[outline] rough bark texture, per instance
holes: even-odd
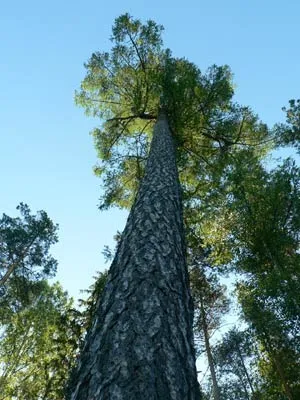
[[[180,188],[176,166],[174,146],[166,117],[161,114],[154,128],[154,135],[144,178],[141,184],[136,201],[130,213],[117,253],[110,270],[107,284],[102,297],[92,329],[87,338],[73,386],[72,400],[156,400],[197,400],[201,398],[197,377],[193,344],[192,321],[192,306],[185,257],[185,247]]]

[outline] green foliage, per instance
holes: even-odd
[[[104,272],[97,272],[97,276],[94,276],[94,281],[89,288],[82,291],[87,294],[87,297],[83,299],[79,299],[79,304],[82,311],[77,315],[76,323],[81,327],[81,331],[78,337],[81,342],[81,349],[84,342],[82,339],[86,336],[92,327],[93,322],[96,314],[97,306],[100,300],[105,287],[108,275],[108,271],[105,270]],[[76,385],[76,365],[73,365],[73,368],[69,369],[69,375],[67,383],[65,386],[65,393],[67,399],[71,395],[71,391]],[[110,258],[111,253],[108,249]],[[105,250],[107,251],[107,247]]]
[[[218,67],[214,65],[204,74],[192,63],[182,58],[174,58],[169,50],[163,49],[161,35],[163,28],[150,20],[144,24],[126,14],[116,19],[112,32],[112,47],[110,52],[95,52],[85,65],[87,73],[75,98],[77,104],[83,107],[88,115],[99,117],[103,122],[101,128],[95,128],[93,134],[100,164],[95,167],[96,174],[102,177],[105,190],[100,208],[106,208],[112,205],[128,208],[131,206],[143,173],[152,135],[153,125],[162,107],[167,114],[177,151],[177,158],[181,182],[186,193],[197,193],[199,180],[203,181],[208,174],[220,175],[228,161],[228,154],[241,148],[257,145],[269,135],[266,125],[260,123],[248,108],[237,105],[232,101],[233,93],[232,74],[227,66]]]
[[[110,53],[94,53],[85,66],[88,72],[81,86],[81,91],[76,94],[76,102],[85,108],[87,113],[106,119],[114,117],[120,117],[124,114],[143,117],[143,114],[157,111],[158,104],[154,102],[155,98],[157,75],[158,75],[159,59],[162,55],[161,48],[162,41],[160,35],[163,28],[150,20],[143,26],[140,21],[131,19],[130,15],[126,14],[116,19],[111,40],[114,45]],[[133,118],[129,118],[123,125],[134,123]],[[108,123],[108,130],[112,124]]]
[[[282,321],[282,317],[272,309],[270,300],[263,297],[259,287],[255,288],[250,284],[244,284],[239,286],[238,292],[244,315],[251,327],[253,336],[256,337],[261,346],[261,358],[258,363],[259,371],[262,379],[261,390],[265,394],[266,398],[286,398],[291,399],[298,398],[300,394],[300,377],[299,373],[300,369],[299,361],[300,357],[299,338],[299,330],[291,333],[289,325]]]
[[[262,399],[299,398],[299,354],[300,350],[299,325],[299,310],[300,304],[299,289],[299,223],[300,209],[299,205],[300,171],[294,161],[288,159],[280,166],[270,172],[266,171],[257,158],[247,152],[233,155],[232,164],[225,172],[221,181],[206,199],[187,210],[188,231],[189,237],[204,248],[209,248],[208,259],[211,264],[230,267],[231,271],[243,276],[243,280],[238,285],[238,298],[242,308],[242,315],[251,328],[251,334],[259,346],[259,353],[252,350],[257,372],[257,387],[253,391],[252,397]],[[221,388],[226,398],[243,398],[240,384],[228,381]],[[223,377],[224,373],[219,367],[219,372]]]
[[[53,276],[56,269],[56,262],[48,253],[50,245],[57,242],[57,236],[56,234],[57,228],[47,215],[45,211],[39,211],[36,216],[31,214],[28,205],[21,203],[17,208],[20,211],[21,217],[12,218],[4,213],[0,221],[0,253],[2,280],[7,270],[14,264],[14,275],[20,276],[21,275],[31,279],[38,279],[47,276]]]
[[[258,380],[257,370],[254,363],[254,356],[258,353],[250,331],[239,331],[235,328],[233,328],[224,335],[221,342],[214,348],[214,357],[216,362],[218,373],[220,377],[220,386],[222,394],[222,398],[230,398],[242,400],[252,399],[259,400],[257,388]]]
[[[10,320],[1,328],[0,351],[0,400],[20,399],[37,400],[43,399],[48,400],[59,400],[63,398],[64,389],[70,368],[74,365],[76,354],[78,350],[81,333],[81,327],[78,323],[78,313],[73,307],[73,302],[62,289],[59,284],[50,285],[45,281],[40,281],[40,293],[31,299],[31,304],[11,316]]]
[[[190,269],[190,282],[194,303],[195,312],[194,319],[194,332],[198,338],[204,335],[203,331],[205,328],[209,336],[210,336],[220,327],[223,317],[229,310],[229,300],[226,296],[226,287],[218,282],[216,275],[211,273],[207,270],[198,266]]]
[[[236,238],[235,247],[236,266],[239,270],[247,273],[254,286],[259,288],[261,295],[282,321],[296,331],[299,327],[299,313],[300,301],[299,292],[300,288],[298,278],[300,261],[299,248],[300,216],[300,171],[293,161],[287,160],[282,166],[268,174],[262,170],[254,175],[244,186],[240,186],[237,194],[235,206],[238,210],[236,230],[232,230]]]
[[[230,385],[225,381],[222,387],[224,398],[240,399],[297,398],[299,378],[295,371],[299,370],[299,300],[299,230],[300,224],[299,169],[289,159],[280,167],[269,173],[262,167],[261,160],[275,144],[299,146],[299,102],[291,101],[287,114],[287,124],[277,125],[272,133],[249,108],[235,104],[231,70],[226,66],[213,66],[205,73],[186,59],[173,57],[170,50],[164,49],[161,37],[163,28],[152,21],[142,23],[126,14],[116,19],[111,38],[112,46],[110,52],[95,52],[85,65],[87,73],[76,96],[76,103],[84,108],[87,114],[99,118],[102,124],[92,132],[100,161],[94,172],[103,179],[104,192],[100,209],[115,205],[130,209],[143,176],[152,136],[152,128],[161,111],[165,111],[173,135],[183,196],[189,260],[191,267],[191,281],[198,309],[196,329],[201,330],[201,312],[207,314],[210,331],[219,326],[221,314],[227,306],[223,291],[214,274],[207,274],[208,268],[204,264],[235,272],[244,278],[237,290],[244,317],[251,328],[251,334],[260,347],[249,347],[241,333],[231,332],[224,340],[219,370],[226,367],[233,378]],[[88,309],[86,325],[90,327],[91,317],[99,294],[103,289],[105,279],[104,274],[91,290],[89,298],[85,304]],[[251,365],[253,354],[260,381],[254,377],[260,390],[253,388],[242,363],[245,357],[245,366]],[[282,356],[285,372],[281,373],[277,361]],[[243,366],[244,374],[240,370]]]
[[[129,207],[137,189],[138,182],[143,173],[145,155],[148,150],[149,143],[146,136],[152,133],[153,121],[157,115],[159,103],[158,84],[158,77],[161,73],[159,68],[162,55],[161,46],[162,42],[160,35],[162,27],[149,20],[144,26],[139,20],[134,20],[126,14],[116,19],[111,39],[113,47],[110,53],[94,53],[86,64],[87,74],[81,85],[81,91],[76,93],[76,103],[82,106],[88,115],[97,116],[106,120],[101,129],[97,128],[93,131],[96,146],[101,164],[94,169],[98,175],[103,175],[106,192],[104,199],[103,208],[118,201],[121,207]]]
[[[30,304],[33,297],[37,295],[43,285],[39,282],[42,279],[54,276],[58,262],[49,254],[49,249],[51,245],[57,242],[57,227],[48,216],[45,211],[40,211],[35,215],[31,215],[29,207],[25,204],[21,203],[17,208],[22,216],[14,218],[4,214],[0,220],[0,323],[10,316],[9,315]]]
[[[283,107],[282,109],[286,114],[286,124],[276,124],[274,130],[277,137],[277,142],[279,146],[282,145],[294,146],[297,150],[299,154],[300,150],[300,99],[296,100],[293,99],[289,101],[289,107]]]
[[[50,246],[57,242],[57,228],[43,210],[32,216],[28,206],[22,203],[18,207],[22,216],[13,218],[4,214],[0,221],[0,287],[1,291],[0,310],[0,400],[22,399],[27,400],[61,400],[64,396],[65,388],[70,372],[75,364],[77,355],[84,336],[91,323],[96,305],[96,301],[103,289],[106,278],[106,273],[102,274],[92,287],[88,291],[90,295],[87,300],[82,302],[84,309],[82,313],[76,310],[73,305],[73,300],[64,292],[59,284],[49,285],[45,279],[55,274],[57,263],[49,253]]]
[[[83,328],[88,331],[92,324],[93,319],[96,311],[97,305],[104,289],[107,280],[108,274],[107,270],[103,272],[98,272],[96,276],[94,277],[94,281],[92,285],[88,289],[83,291],[89,296],[85,299],[79,299],[79,303],[83,310],[81,315]]]
[[[300,351],[299,342],[299,310],[300,304],[299,289],[299,229],[300,205],[299,201],[300,177],[300,171],[293,161],[287,160],[280,166],[268,174],[259,164],[248,167],[240,165],[238,169],[231,174],[231,179],[234,196],[231,196],[230,207],[231,211],[234,215],[230,227],[230,243],[234,257],[235,270],[240,273],[244,273],[245,279],[239,283],[237,290],[244,317],[251,327],[253,334],[261,345],[262,360],[259,369],[263,379],[262,391],[272,398],[295,398],[299,397],[299,355]]]

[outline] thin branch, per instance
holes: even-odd
[[[143,70],[144,72],[145,74],[146,72],[146,70],[144,61],[141,56],[137,46],[131,35],[129,31],[127,30],[128,35],[131,42],[135,49],[140,62]]]
[[[126,118],[126,121],[121,130],[116,136],[111,143],[109,147],[109,150],[108,152],[109,154],[112,148],[118,140],[119,140],[127,126],[130,122],[131,122],[132,118]]]
[[[235,141],[235,144],[237,144],[239,139],[240,139],[241,135],[242,135],[242,131],[245,119],[243,115],[242,121],[241,121],[237,137]]]
[[[117,93],[120,95],[131,97],[127,90],[123,87],[124,88],[119,87],[118,85],[114,83],[113,79],[115,76],[115,75],[106,64],[103,64],[104,70],[105,68],[110,75],[110,82],[116,89],[117,87]],[[118,92],[119,91],[121,92]]]
[[[135,115],[130,115],[132,116],[120,117],[114,117],[106,120],[106,122],[122,121],[131,120],[137,118],[137,116]]]
[[[97,99],[87,98],[88,101],[90,101],[98,103],[102,103],[113,104],[121,105],[123,106],[127,104],[123,104],[119,102],[113,101],[99,100]]]
[[[128,67],[132,69],[136,72],[136,68],[132,65],[124,55],[125,54],[120,53],[120,55]]]
[[[206,159],[202,156],[196,153],[192,150],[184,146],[183,145],[184,150],[185,150],[191,154],[195,155],[198,158],[206,163],[211,167],[212,167],[212,164],[209,163],[207,159]]]
[[[146,120],[154,120],[158,117],[157,116],[150,114],[144,113],[141,113],[137,114],[124,117],[116,117],[108,119],[107,122],[115,121],[119,121],[130,120],[138,118]]]

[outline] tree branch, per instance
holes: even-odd
[[[26,257],[28,251],[33,244],[36,239],[37,239],[38,235],[37,234],[29,244],[23,251],[19,257],[19,259],[11,264],[8,269],[4,275],[0,280],[0,285],[4,285],[14,271],[22,260]]]
[[[137,114],[124,117],[116,117],[108,119],[107,118],[107,122],[115,121],[119,121],[130,120],[138,118],[146,120],[154,120],[158,117],[156,116],[151,114],[143,113],[144,112]]]
[[[145,74],[146,72],[146,70],[144,61],[141,56],[137,46],[131,35],[129,31],[127,30],[128,35],[131,42],[135,49],[140,62],[143,70],[144,72]]]

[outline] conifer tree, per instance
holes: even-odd
[[[93,324],[87,336],[78,367],[72,378],[69,398],[73,400],[94,399],[140,399],[189,400],[201,398],[196,372],[192,330],[193,312],[185,256],[185,237],[183,223],[182,189],[190,202],[194,194],[200,196],[204,192],[201,185],[210,172],[207,166],[214,164],[214,179],[219,181],[230,152],[259,141],[268,134],[267,130],[248,109],[237,105],[232,101],[233,91],[229,68],[214,66],[204,75],[196,66],[186,60],[172,57],[171,52],[162,48],[161,27],[151,20],[143,23],[125,14],[115,20],[112,37],[113,46],[110,53],[94,53],[86,65],[87,74],[76,97],[77,103],[83,107],[87,114],[99,117],[106,122],[93,131],[100,162],[94,171],[102,177],[105,191],[100,208],[106,208],[111,205],[132,208],[108,275],[107,282],[100,300],[97,305]]]

